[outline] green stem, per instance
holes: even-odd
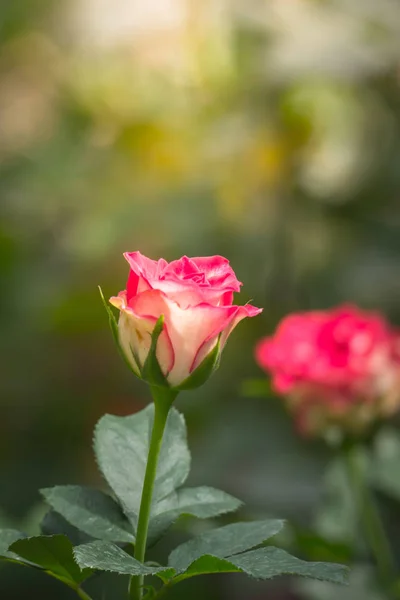
[[[155,593],[154,600],[159,600],[159,598],[164,597],[164,596],[170,588],[171,586],[172,585],[168,583],[166,584],[165,584]]]
[[[379,578],[390,596],[391,596],[396,576],[395,565],[391,549],[375,500],[366,480],[362,468],[358,459],[356,446],[351,446],[345,450],[345,459],[350,482],[353,486],[353,490],[363,529],[366,541],[375,560]]]
[[[151,390],[154,401],[155,411],[145,475],[140,506],[137,529],[134,557],[139,561],[143,563],[145,559],[145,555],[153,492],[159,456],[166,424],[170,408],[177,394],[166,388],[152,386]],[[131,600],[141,600],[143,596],[143,589],[144,575],[132,577],[130,581],[129,592]]]
[[[92,599],[82,588],[78,587],[75,591],[76,591],[77,595],[83,600],[92,600]]]

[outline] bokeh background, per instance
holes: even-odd
[[[36,533],[44,508],[37,490],[55,484],[78,483],[103,486],[91,450],[92,428],[102,413],[129,414],[148,403],[148,390],[131,376],[114,347],[97,289],[100,283],[107,297],[124,288],[128,269],[121,252],[138,249],[153,258],[221,254],[227,256],[243,285],[242,299],[264,307],[263,316],[241,324],[229,342],[219,371],[200,391],[183,393],[177,404],[187,418],[193,460],[192,485],[212,484],[246,500],[240,517],[288,517],[296,528],[310,529],[316,518],[329,451],[323,444],[299,439],[279,399],[272,397],[252,356],[256,339],[272,331],[278,320],[289,311],[327,307],[346,301],[383,311],[394,323],[400,323],[400,9],[398,0],[85,0],[13,0],[0,5],[0,274],[1,280],[0,525]],[[185,582],[170,597],[214,600],[329,598],[291,581],[250,582],[243,577],[216,576]],[[1,566],[0,597],[9,600],[30,597],[72,599],[74,594],[57,582],[25,569]],[[180,522],[155,552],[161,557],[174,543],[207,526],[199,521]],[[104,578],[105,600],[122,598],[126,583],[124,578]],[[310,544],[307,558],[326,559],[321,545],[313,552]],[[93,582],[91,591],[100,598],[100,582]]]

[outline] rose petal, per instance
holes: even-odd
[[[141,315],[136,313],[131,307],[126,305],[126,298],[122,295],[111,298],[110,303],[120,309],[119,332],[119,338],[122,350],[135,370],[138,371],[138,362],[140,369],[143,367],[151,346],[151,335],[158,318],[162,313],[157,316],[151,315]],[[174,351],[166,327],[164,327],[158,339],[156,353],[159,364],[164,375],[167,376],[174,364]]]
[[[220,256],[189,258],[185,256],[178,260],[167,263],[163,258],[156,262],[144,256],[139,252],[133,252],[123,254],[131,268],[127,286],[127,293],[128,303],[136,295],[149,289],[160,289],[183,308],[203,303],[207,303],[217,306],[230,306],[233,301],[233,292],[240,290],[241,283],[237,279],[234,272],[230,266],[228,260]]]
[[[173,347],[176,359],[175,363],[168,376],[168,381],[173,385],[177,385],[187,378],[195,364],[195,360],[198,355],[201,360],[203,353],[199,353],[199,349],[208,341],[208,348],[211,349],[211,344],[216,342],[219,334],[226,328],[227,332],[221,343],[223,347],[227,337],[237,322],[246,316],[257,314],[261,311],[252,307],[218,307],[207,304],[201,304],[185,310],[160,291],[152,290],[135,297],[132,307],[136,314],[158,317],[164,313],[166,327]]]
[[[217,343],[220,336],[220,349],[222,350],[229,336],[238,323],[245,318],[255,316],[261,313],[263,309],[259,309],[250,305],[244,306],[231,306],[228,311],[226,311],[225,323],[219,323],[217,329],[212,332],[199,348],[196,354],[190,369],[191,372],[197,368],[206,357],[213,349]]]
[[[129,273],[129,277],[128,278],[126,292],[127,298],[127,302],[129,302],[131,298],[133,298],[137,293],[139,281],[140,277],[139,276],[136,272],[131,269]]]
[[[186,256],[184,256],[178,260],[173,261],[169,263],[166,267],[163,272],[163,276],[167,278],[169,277],[181,279],[189,279],[191,276],[199,274],[200,270],[197,266],[193,260]]]
[[[152,288],[160,290],[183,309],[205,303],[215,306],[228,306],[232,304],[233,296],[233,292],[224,292],[218,289],[207,287],[202,287],[190,281],[157,280],[152,282]]]
[[[157,277],[158,275],[159,262],[151,259],[143,255],[140,252],[136,251],[134,252],[130,252],[124,253],[124,257],[129,264],[131,269],[139,276],[143,276],[147,279],[152,279]]]
[[[261,313],[263,309],[247,304],[248,305],[232,307],[237,309],[233,316],[232,320],[229,324],[225,329],[221,337],[221,347],[223,348],[228,338],[231,333],[241,320],[248,317],[254,317]]]
[[[237,280],[236,276],[227,259],[221,256],[215,255],[217,256],[201,257],[196,257],[191,259],[194,264],[198,267],[200,271],[204,272],[211,286],[226,289],[230,289],[239,293],[242,283]]]

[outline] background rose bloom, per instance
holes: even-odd
[[[357,426],[378,416],[392,412],[397,408],[400,388],[400,337],[380,314],[361,311],[356,307],[347,305],[328,311],[314,311],[290,315],[279,324],[274,336],[262,339],[256,347],[256,360],[262,368],[271,373],[274,388],[279,393],[287,396],[290,405],[295,411],[299,426],[306,431],[321,427],[326,421],[347,422],[349,426]]]
[[[119,333],[121,348],[135,371],[140,376],[151,346],[151,335],[160,316],[164,315],[164,327],[157,343],[156,355],[162,371],[169,384],[174,387],[185,381],[219,343],[220,352],[234,327],[244,318],[255,316],[262,310],[249,305],[241,306],[233,305],[233,295],[240,290],[241,283],[237,279],[227,259],[220,256],[189,258],[185,256],[170,263],[162,259],[154,261],[137,252],[123,254],[131,267],[126,289],[110,299],[111,303],[120,310]]]

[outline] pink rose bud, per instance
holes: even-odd
[[[162,259],[154,261],[137,252],[123,254],[131,267],[126,289],[110,299],[110,303],[119,309],[118,337],[121,349],[136,375],[153,383],[184,389],[200,385],[218,366],[220,355],[228,337],[235,327],[243,318],[256,316],[261,310],[250,305],[238,306],[233,304],[233,292],[239,292],[241,284],[237,279],[227,259],[220,256],[189,258],[185,256],[170,263]],[[154,370],[153,353],[157,360]]]
[[[360,431],[375,420],[395,412],[400,406],[400,336],[380,314],[362,311],[352,306],[342,306],[332,310],[292,314],[282,320],[273,336],[261,340],[255,349],[256,360],[263,369],[272,374],[273,389],[285,398],[290,410],[294,413],[299,429],[305,433],[317,433],[325,430],[329,425],[336,424],[350,431]]]

